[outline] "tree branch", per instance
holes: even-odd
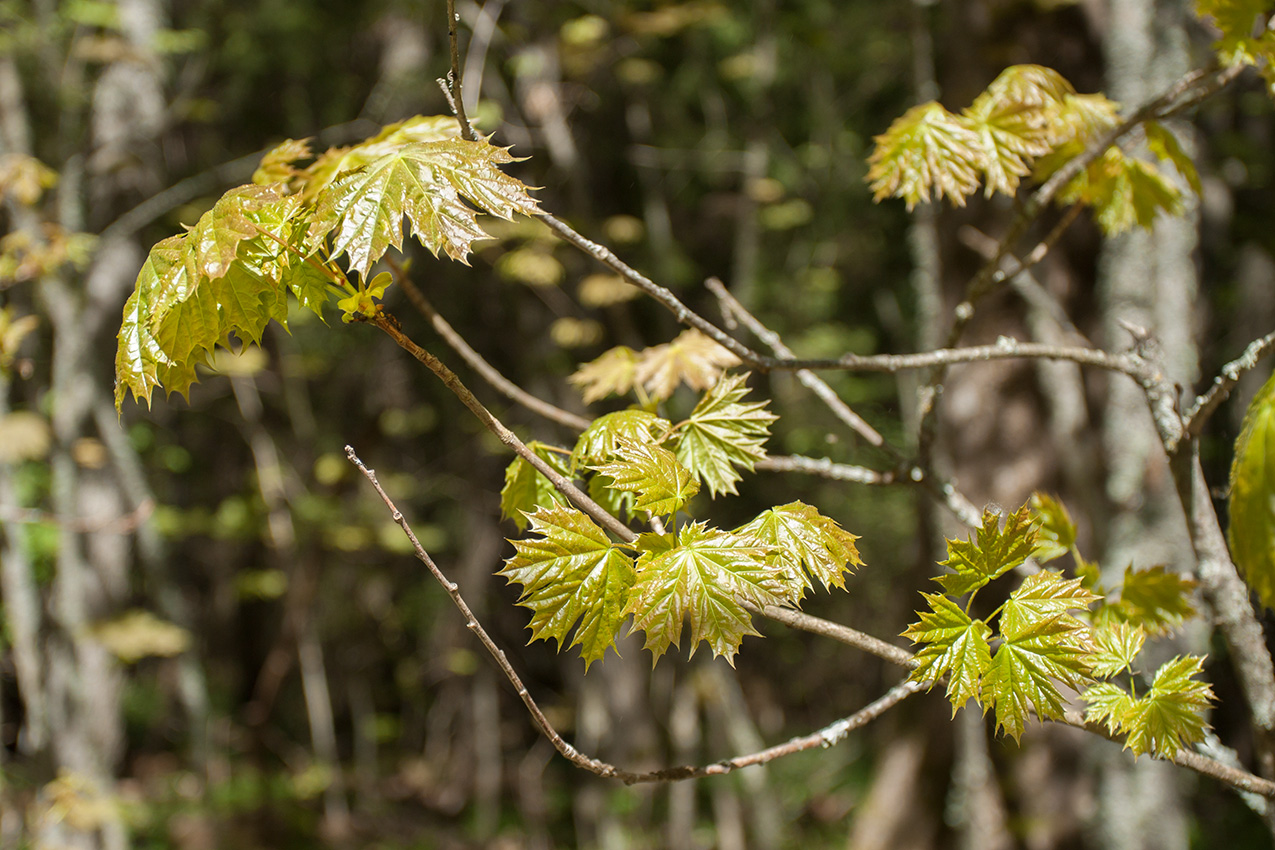
[[[505,377],[466,342],[462,336],[436,311],[432,304],[401,268],[397,270],[396,278],[411,303],[429,322],[442,339],[472,368],[491,386],[512,401],[549,420],[578,432],[587,428],[590,423],[589,419],[562,409],[527,392]]]
[[[1227,397],[1243,375],[1257,366],[1258,362],[1275,348],[1275,332],[1251,342],[1241,356],[1224,365],[1208,390],[1201,394],[1183,416],[1182,439],[1192,439],[1198,437],[1206,422]],[[1167,447],[1172,454],[1178,450],[1178,442]]]
[[[761,764],[801,751],[836,745],[851,731],[875,719],[904,699],[921,690],[924,685],[904,681],[859,711],[807,736],[794,738],[785,743],[754,753],[700,766],[681,766],[646,772],[629,771],[582,753],[559,734],[536,702],[504,653],[479,622],[461,594],[458,585],[447,578],[419,542],[410,525],[379,482],[374,471],[365,465],[350,445],[344,449],[348,458],[370,482],[410,541],[416,556],[445,590],[465,619],[467,628],[474,634],[512,685],[527,709],[536,727],[562,756],[575,765],[601,777],[618,779],[627,784],[669,782],[726,774],[745,767]]]
[[[566,498],[603,527],[626,543],[636,540],[637,535],[583,492],[569,479],[559,473],[533,452],[509,429],[487,410],[452,371],[436,357],[410,339],[402,330],[398,320],[383,309],[370,319],[359,319],[369,322],[387,334],[402,348],[433,372],[482,423],[485,427],[553,484]]]

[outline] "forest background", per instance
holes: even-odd
[[[1263,820],[1232,790],[1075,730],[1032,727],[1018,745],[935,696],[914,698],[842,743],[722,777],[635,788],[588,775],[556,757],[342,449],[352,444],[384,483],[559,728],[583,750],[636,770],[721,760],[814,730],[870,702],[899,680],[898,670],[832,642],[764,622],[731,666],[704,653],[649,664],[635,639],[592,668],[542,642],[526,646],[527,613],[496,572],[517,529],[498,510],[508,454],[399,350],[367,326],[327,328],[301,310],[238,358],[220,353],[188,396],[114,411],[111,366],[122,306],[150,245],[194,222],[226,188],[248,181],[264,150],[286,138],[316,137],[316,147],[352,143],[410,115],[450,113],[438,84],[451,63],[442,2],[0,2],[0,155],[31,154],[54,171],[8,172],[0,278],[0,506],[3,608],[0,671],[0,844],[6,847],[857,847],[1268,847]],[[873,139],[910,106],[933,97],[958,110],[1011,64],[1036,63],[1134,106],[1210,60],[1213,34],[1183,1],[994,2],[518,3],[459,3],[468,113],[525,161],[510,168],[547,208],[608,245],[706,316],[722,315],[704,280],[717,276],[802,357],[936,349],[962,288],[1015,214],[1013,202],[974,196],[964,208],[874,202],[865,180]],[[1257,76],[1243,77],[1172,125],[1199,163],[1201,185],[1184,215],[1109,241],[1081,214],[1034,271],[1034,284],[1068,307],[1076,329],[1109,351],[1131,347],[1138,327],[1152,330],[1174,381],[1196,387],[1275,321],[1275,263],[1271,256],[1271,103]],[[1058,495],[1078,522],[1083,548],[1117,578],[1126,566],[1185,568],[1191,553],[1159,447],[1142,438],[1146,402],[1118,380],[1059,364],[992,363],[953,369],[941,409],[944,457],[971,502],[1016,507],[1038,489]],[[441,314],[505,377],[563,408],[585,411],[568,375],[615,343],[640,348],[675,338],[675,319],[526,218],[494,229],[467,267],[414,251],[410,272]],[[864,563],[846,595],[813,594],[804,609],[898,643],[943,555],[942,537],[965,534],[921,489],[830,479],[825,469],[762,470],[715,510],[743,523],[761,508],[802,498],[859,535]],[[893,458],[858,439],[791,377],[761,378],[779,413],[769,453],[887,469]],[[915,416],[915,377],[830,372],[826,381],[894,446],[906,446]],[[1219,501],[1245,405],[1263,378],[1247,374],[1201,445]],[[979,312],[968,341],[1049,333],[1030,297],[1000,297]],[[482,385],[441,343],[429,342],[523,438],[574,439]],[[1219,737],[1243,740],[1247,722],[1228,665],[1209,663]],[[398,292],[389,302],[419,340],[435,338]],[[1211,651],[1198,624],[1180,646]]]

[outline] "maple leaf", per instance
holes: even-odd
[[[1121,621],[1112,621],[1091,627],[1091,636],[1093,643],[1093,653],[1088,661],[1095,676],[1112,676],[1131,668],[1145,641],[1146,633],[1143,628]]]
[[[940,563],[952,569],[954,573],[935,578],[951,596],[961,596],[982,587],[991,581],[1022,563],[1033,551],[1036,535],[1029,506],[1025,505],[1006,518],[1004,530],[1000,529],[1000,516],[992,509],[985,509],[976,539],[966,541],[948,540],[948,559]]]
[[[954,713],[970,699],[979,697],[982,676],[992,664],[989,640],[992,629],[983,621],[974,619],[948,598],[940,594],[922,593],[931,610],[919,612],[920,621],[909,626],[901,635],[923,646],[915,655],[916,667],[908,678],[913,682],[934,684],[945,675],[949,676],[946,692]]]
[[[1151,635],[1167,634],[1196,613],[1188,597],[1198,584],[1192,579],[1172,572],[1162,565],[1136,572],[1131,564],[1125,571],[1119,600],[1115,605],[1115,613],[1120,619],[1142,627]]]
[[[1101,682],[1091,686],[1081,695],[1086,704],[1085,718],[1087,722],[1104,724],[1110,733],[1115,734],[1119,733],[1122,725],[1121,718],[1126,717],[1133,701],[1129,694],[1117,685],[1106,682]]]
[[[570,646],[579,646],[586,668],[614,645],[615,635],[626,614],[625,609],[635,576],[632,557],[611,543],[604,531],[581,512],[565,506],[543,507],[528,515],[533,533],[543,535],[540,539],[512,540],[516,553],[498,574],[524,587],[518,603],[533,612],[529,626],[533,640],[555,638],[560,651],[570,629],[576,627]]]
[[[302,172],[292,164],[300,160],[308,159],[313,156],[308,140],[287,139],[273,148],[264,155],[252,177],[253,184],[265,185],[289,181]]]
[[[299,175],[300,193],[307,202],[311,202],[340,175],[361,168],[409,143],[438,141],[459,138],[461,134],[459,122],[454,116],[418,116],[385,126],[375,135],[356,145],[329,149],[320,155]]]
[[[1183,209],[1182,192],[1151,163],[1128,155],[1117,147],[1111,147],[1085,171],[1064,186],[1058,194],[1059,203],[1081,202],[1093,208],[1098,223],[1108,236],[1117,235],[1130,229],[1135,225],[1150,229],[1159,214],[1180,215]]]
[[[1050,152],[1054,144],[1053,124],[1063,98],[1073,92],[1071,85],[1054,70],[1035,65],[1021,65],[1008,68],[961,114],[964,125],[977,134],[982,148],[979,166],[985,175],[985,194],[989,197],[997,190],[1011,196],[1016,192],[1020,179],[1031,172],[1028,162],[1034,158]]]
[[[604,461],[615,457],[617,444],[621,440],[639,442],[658,442],[657,437],[668,433],[672,427],[671,423],[655,414],[639,408],[630,408],[598,417],[581,433],[571,453],[571,469],[595,461]]]
[[[499,170],[498,165],[516,161],[506,150],[480,141],[445,139],[402,144],[358,169],[339,175],[319,193],[309,236],[316,246],[332,233],[331,257],[347,254],[350,267],[366,280],[374,263],[391,247],[402,249],[403,218],[409,221],[412,235],[436,255],[441,253],[464,263],[474,241],[488,237],[478,223],[476,213],[463,199],[491,214],[510,220],[518,212],[533,216],[539,208],[522,183]]]
[[[1224,64],[1230,65],[1241,64],[1257,65],[1262,58],[1270,59],[1275,52],[1275,40],[1267,26],[1262,26],[1260,35],[1253,37],[1254,24],[1260,14],[1264,23],[1271,13],[1268,0],[1196,0],[1196,14],[1202,18],[1211,18],[1222,36],[1212,45]]]
[[[619,395],[629,392],[635,384],[638,356],[632,349],[625,346],[618,346],[607,351],[594,360],[582,366],[568,378],[569,382],[581,389],[584,403],[588,404],[611,395]]]
[[[748,544],[735,536],[696,522],[681,527],[674,543],[671,535],[641,535],[637,544],[643,550],[636,563],[637,576],[624,614],[633,614],[633,630],[645,632],[645,646],[657,660],[671,644],[679,647],[683,622],[689,619],[692,656],[700,641],[708,642],[715,656],[724,655],[731,665],[744,635],[757,635],[745,603],[758,607],[784,604],[791,596],[780,571],[767,563],[768,550]]]
[[[910,211],[918,202],[946,196],[956,205],[963,206],[966,198],[978,188],[977,167],[980,161],[980,139],[978,134],[935,101],[912,107],[892,123],[884,134],[874,137],[875,147],[868,161],[870,166],[867,177],[877,202],[891,196],[903,198]]]
[[[1037,528],[1037,538],[1032,557],[1040,563],[1046,563],[1063,556],[1072,550],[1076,543],[1076,527],[1065,507],[1058,501],[1049,495],[1037,492],[1032,495],[1030,502]]]
[[[35,205],[46,190],[57,184],[58,174],[39,160],[26,154],[10,153],[0,156],[0,201],[11,199],[19,205],[30,207]]]
[[[1235,564],[1247,583],[1266,607],[1275,609],[1275,474],[1275,374],[1258,391],[1246,412],[1240,434],[1236,441],[1230,475],[1229,518],[1228,539]]]
[[[1167,662],[1158,670],[1147,695],[1132,702],[1123,713],[1119,725],[1128,735],[1125,746],[1136,754],[1151,753],[1169,758],[1176,754],[1183,744],[1202,741],[1207,725],[1202,714],[1216,698],[1208,683],[1196,681],[1191,678],[1202,671],[1202,658],[1194,656],[1179,656]]]
[[[689,471],[680,464],[672,453],[653,443],[619,438],[615,447],[616,461],[594,465],[592,468],[612,479],[612,488],[636,493],[633,508],[668,517],[680,510],[699,489],[699,485]]]
[[[506,469],[504,483],[500,496],[501,517],[513,519],[520,532],[527,527],[526,514],[537,509],[567,504],[566,500],[554,485],[521,456],[516,456]],[[563,459],[564,451],[538,441],[530,441],[526,446],[556,471],[564,475],[569,475]]]
[[[1082,687],[1093,678],[1087,660],[1090,653],[1088,631],[1084,624],[1069,615],[1057,615],[1044,620],[1022,622],[1017,629],[1006,629],[1002,621],[1002,640],[983,679],[980,697],[984,706],[993,708],[998,728],[1018,741],[1023,731],[1030,710],[1043,718],[1059,718],[1066,708],[1054,682],[1060,682],[1075,688]]]
[[[1146,122],[1143,126],[1149,150],[1159,159],[1170,162],[1197,196],[1203,191],[1198,172],[1192,159],[1183,149],[1176,136],[1159,122]]]
[[[834,586],[844,589],[844,572],[863,565],[854,542],[859,539],[809,505],[798,501],[769,509],[735,532],[740,539],[750,540],[773,551],[772,561],[784,569],[790,584],[799,589],[798,598],[811,586],[811,578],[817,578],[827,590]]]
[[[714,386],[699,402],[688,419],[677,426],[676,454],[679,461],[689,469],[706,485],[713,496],[722,493],[736,493],[735,482],[742,479],[734,467],[742,467],[752,472],[756,462],[765,458],[764,441],[769,435],[769,425],[778,418],[765,409],[767,402],[741,402],[748,391],[746,384],[748,373],[726,377]]]
[[[1019,587],[1014,591],[1001,609],[1000,631],[1005,634],[1018,634],[1034,623],[1062,616],[1077,627],[1083,627],[1079,620],[1067,614],[1070,610],[1086,609],[1101,598],[1084,587],[1080,579],[1065,579],[1059,572],[1041,571],[1027,577]]]
[[[670,397],[679,384],[684,384],[697,391],[708,389],[718,381],[724,369],[740,363],[737,357],[712,339],[695,329],[687,329],[669,343],[646,348],[639,355],[633,378],[635,384],[640,384],[652,399],[661,400]]]

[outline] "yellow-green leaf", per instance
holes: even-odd
[[[1228,537],[1233,557],[1241,574],[1266,607],[1275,609],[1275,374],[1256,393],[1246,413],[1241,431],[1236,443],[1230,478],[1229,519]]]
[[[707,390],[718,381],[724,369],[739,364],[738,358],[718,343],[695,329],[687,329],[669,343],[650,347],[640,352],[632,381],[642,386],[651,398],[659,400],[668,398],[680,384],[684,384],[697,391]]]
[[[705,394],[686,421],[677,426],[676,456],[679,461],[707,486],[712,496],[722,493],[737,493],[735,483],[742,479],[735,467],[753,470],[756,462],[765,458],[764,442],[769,435],[769,425],[778,418],[765,409],[767,402],[742,402],[748,391],[746,384],[748,373],[727,376]]]
[[[633,508],[668,517],[680,510],[699,489],[699,484],[687,469],[682,466],[671,452],[652,443],[620,438],[615,445],[616,460],[606,463],[596,464],[592,468],[612,479],[611,487],[636,494]]]
[[[948,559],[940,563],[952,569],[953,573],[935,577],[950,596],[960,596],[978,589],[1022,563],[1033,551],[1037,534],[1029,506],[1025,505],[1006,518],[1004,529],[1000,527],[1000,515],[990,509],[983,511],[982,524],[975,538],[965,541],[948,539]]]
[[[940,594],[922,593],[931,610],[919,612],[920,621],[909,626],[901,635],[922,646],[915,656],[917,666],[909,676],[909,680],[920,683],[930,682],[931,686],[944,676],[948,675],[947,696],[953,707],[953,714],[971,698],[978,698],[983,676],[991,666],[990,628],[984,621],[974,619],[948,598]]]
[[[509,581],[524,586],[518,603],[533,612],[529,626],[533,640],[555,638],[560,650],[570,630],[576,627],[570,646],[580,646],[586,668],[614,645],[615,636],[623,618],[634,578],[633,559],[610,542],[605,532],[584,514],[572,508],[560,505],[548,508],[542,507],[528,517],[533,532],[542,537],[511,541],[517,552],[499,573]]]
[[[772,562],[783,568],[789,583],[796,591],[794,598],[799,599],[810,586],[812,577],[818,579],[826,589],[833,587],[844,588],[845,573],[862,564],[855,542],[858,538],[812,507],[798,501],[764,511],[752,521],[735,532],[739,537],[770,549]]]
[[[566,500],[550,481],[546,478],[521,456],[517,456],[506,468],[505,481],[500,494],[500,508],[502,517],[512,519],[521,532],[527,527],[526,515],[538,509],[567,504]],[[568,474],[564,460],[564,452],[539,441],[532,441],[526,444],[532,452],[546,462],[550,467],[564,476]]]

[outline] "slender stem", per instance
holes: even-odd
[[[758,608],[745,604],[751,610],[785,625],[835,640],[881,658],[893,664],[910,669],[916,666],[912,653],[867,634],[843,625],[792,609],[768,605]]]
[[[1198,397],[1183,417],[1183,438],[1188,439],[1198,437],[1205,423],[1228,396],[1243,375],[1255,368],[1260,360],[1275,349],[1275,332],[1251,342],[1241,356],[1223,366],[1210,388]],[[1178,444],[1168,446],[1171,453],[1176,452]]]
[[[426,318],[437,333],[461,358],[495,389],[516,403],[545,418],[578,432],[588,427],[591,420],[571,412],[564,410],[529,393],[509,380],[472,348],[464,339],[437,311],[432,304],[410,278],[400,268],[396,277],[412,305]]]
[[[487,410],[452,371],[436,357],[410,339],[402,330],[398,320],[382,309],[372,318],[358,317],[360,321],[367,321],[386,333],[402,348],[433,372],[482,423],[485,427],[553,484],[566,498],[606,529],[626,543],[636,541],[637,535],[578,488],[572,481],[556,471],[532,451],[509,429]]]
[[[450,55],[450,64],[449,79],[451,104],[459,121],[463,138],[472,142],[477,138],[466,116],[462,93],[463,74],[460,61],[458,28],[459,18],[455,8],[455,0],[447,0],[448,28]]]

